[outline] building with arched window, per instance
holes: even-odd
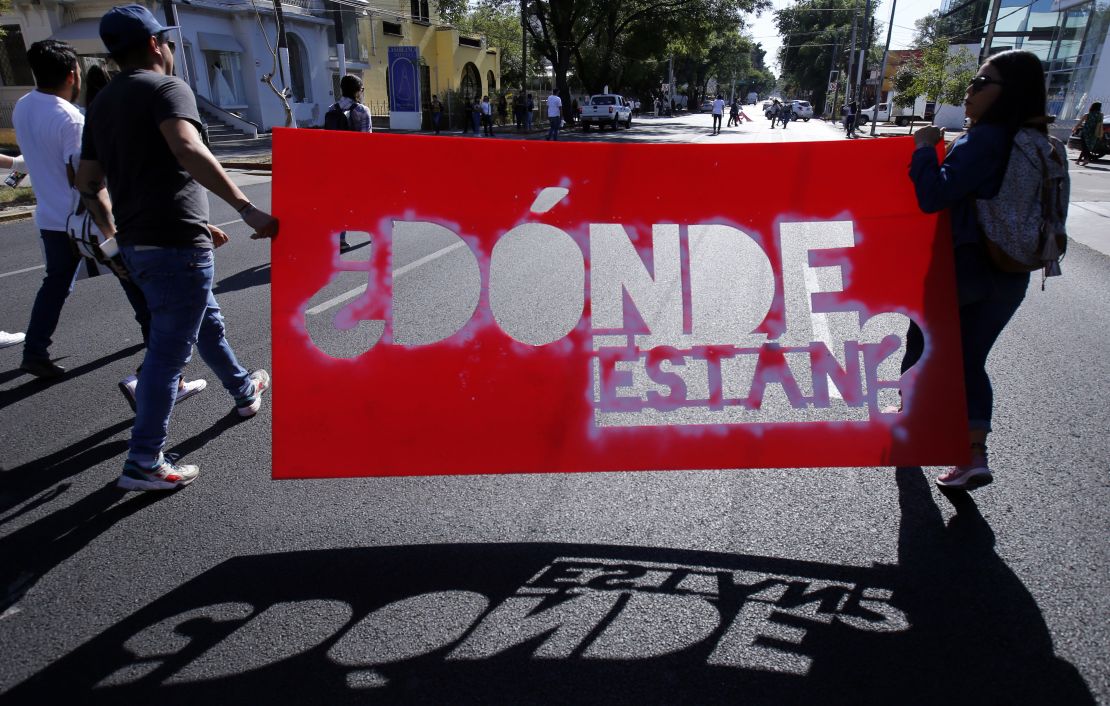
[[[380,126],[386,126],[389,113],[386,73],[389,46],[413,46],[419,49],[422,104],[427,105],[432,94],[459,93],[465,76],[479,95],[494,92],[500,77],[499,52],[482,38],[466,35],[441,21],[435,3],[424,0],[358,0],[286,0],[282,3],[288,49],[288,73],[276,63],[277,25],[273,0],[201,0],[188,2],[177,0],[175,4],[180,27],[177,54],[177,72],[194,89],[203,115],[217,133],[240,138],[285,125],[286,112],[276,92],[266,84],[270,75],[277,90],[286,89],[294,121],[301,126],[321,126],[326,109],[339,98],[340,61],[337,52],[337,26],[341,25],[345,70],[364,80],[364,99]],[[52,37],[72,44],[80,56],[83,71],[91,64],[111,63],[98,34],[100,16],[123,0],[12,0],[10,10],[0,17],[5,32],[0,47],[0,128],[10,127],[11,110],[17,100],[33,88],[33,79],[26,61],[26,48],[36,41]],[[164,2],[145,0],[144,4],[161,20],[167,15]]]

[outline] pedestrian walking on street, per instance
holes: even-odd
[[[1086,166],[1092,157],[1092,151],[1096,150],[1103,139],[1104,121],[1101,102],[1093,102],[1088,111],[1081,119],[1076,128],[1076,133],[1080,135],[1082,141],[1080,154],[1076,161],[1078,166]]]
[[[232,397],[237,415],[249,418],[257,413],[271,380],[265,370],[249,372],[241,366],[225,337],[224,318],[212,292],[214,273],[213,247],[227,241],[227,235],[209,223],[207,190],[231,205],[259,239],[277,235],[278,221],[251,203],[224,171],[200,138],[200,118],[193,93],[182,80],[173,76],[175,46],[167,29],[143,5],[129,5],[110,9],[100,21],[100,38],[122,71],[101,94],[87,115],[77,180],[85,204],[106,236],[115,236],[127,271],[144,293],[152,311],[151,334],[139,380],[137,411],[127,458],[117,486],[137,490],[173,489],[191,483],[199,473],[197,466],[181,464],[163,454],[177,385],[194,345]]]
[[[552,93],[547,99],[547,114],[549,122],[549,132],[545,139],[548,140],[557,141],[562,119],[562,104],[561,97],[556,93]]]
[[[483,135],[490,137],[494,137],[493,126],[492,106],[489,100],[488,96],[483,96],[480,104],[481,118],[483,129]]]
[[[937,163],[936,146],[944,134],[933,126],[917,130],[910,170],[920,208],[927,213],[950,211],[958,297],[964,381],[966,391],[971,464],[953,467],[937,479],[937,485],[953,488],[973,488],[990,482],[993,477],[989,466],[986,441],[992,426],[993,391],[985,365],[993,345],[1025,297],[1030,277],[1028,272],[1004,271],[992,261],[976,201],[999,195],[1019,130],[1023,139],[1031,135],[1043,145],[1041,161],[1058,161],[1066,181],[1067,153],[1059,142],[1054,148],[1047,135],[1045,78],[1040,58],[1034,53],[1018,50],[995,54],[981,67],[965,92],[965,112],[972,126],[954,142],[941,163]],[[921,357],[925,344],[921,330],[911,322],[902,369],[904,373]],[[1021,197],[1025,203],[1041,203],[1043,179],[1036,180]]]
[[[779,119],[782,129],[787,129],[787,125],[793,118],[793,104],[788,102],[780,105]]]
[[[515,128],[519,131],[523,129],[524,125],[524,100],[523,96],[518,94],[519,95],[514,96],[513,105],[514,122]]]
[[[74,103],[81,91],[81,72],[75,50],[67,44],[52,39],[33,43],[26,54],[38,87],[18,100],[13,112],[13,124],[36,197],[35,220],[40,232],[45,259],[46,271],[33,305],[25,339],[21,370],[41,378],[55,378],[64,374],[66,369],[50,360],[49,349],[64,305],[74,286],[81,260],[67,232],[67,223],[74,204],[74,166],[80,154],[84,117]],[[145,300],[126,282],[123,288],[145,337],[150,318]]]
[[[847,138],[851,139],[856,137],[855,133],[855,123],[857,108],[856,102],[851,102],[842,108],[843,122]]]
[[[439,135],[443,111],[442,105],[438,97],[439,96],[433,96],[431,106],[431,116],[434,132],[435,135]]]
[[[726,126],[731,128],[735,125],[739,125],[739,109],[737,100],[734,98],[730,105],[729,114],[729,119]]]
[[[527,94],[525,104],[524,122],[525,132],[531,132],[532,128],[534,111],[535,109],[535,103],[532,94]]]
[[[724,101],[722,95],[718,94],[712,104],[712,119],[713,129],[712,134],[716,135],[720,133],[724,107]]]
[[[779,119],[782,107],[778,99],[774,99],[772,106],[768,109],[771,117],[771,129],[775,129],[776,123]]]
[[[339,101],[331,105],[325,114],[324,123],[325,129],[340,130],[368,133],[372,132],[372,119],[369,109],[360,102],[364,89],[362,81],[355,75],[347,74],[340,80],[341,96]],[[345,230],[339,233],[339,245],[341,253],[350,249]]]

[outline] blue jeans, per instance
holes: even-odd
[[[120,251],[129,272],[146,297],[152,317],[150,337],[137,387],[137,411],[130,444],[129,458],[143,465],[152,465],[157,461],[166,442],[169,421],[182,371],[190,359],[194,343],[202,358],[232,396],[241,396],[250,392],[249,374],[239,363],[225,337],[223,318],[212,292],[214,273],[213,250],[197,248],[150,248],[123,246]]]
[[[955,249],[955,265],[958,294],[963,367],[970,429],[990,432],[993,407],[993,389],[985,366],[991,348],[1024,299],[1030,278],[1029,273],[1009,273],[998,270],[990,261],[983,245],[962,245]],[[921,358],[924,347],[924,337],[919,327],[911,322],[907,337],[907,344],[902,366],[903,373]]]
[[[48,349],[52,342],[51,338],[57,327],[62,309],[73,288],[80,260],[67,234],[63,232],[42,230],[41,235],[45,251],[46,273],[35,299],[26,333],[24,357],[28,359],[49,359]],[[142,292],[132,283],[120,280],[126,296],[135,313],[135,317],[141,328],[144,342],[148,339],[151,317]]]
[[[530,110],[526,110],[525,115],[524,113],[525,130],[529,132],[532,128],[533,118],[533,112]]]
[[[547,138],[551,140],[557,140],[562,120],[558,115],[553,117],[549,117],[549,130]]]

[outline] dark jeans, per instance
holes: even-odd
[[[712,114],[713,132],[719,132],[721,128],[722,115],[718,114]]]
[[[557,141],[562,121],[561,117],[558,116],[549,117],[549,131],[546,139]]]
[[[232,396],[241,396],[250,390],[248,372],[241,366],[226,339],[222,313],[211,291],[214,274],[213,250],[197,248],[151,248],[121,247],[121,253],[128,270],[146,297],[152,316],[151,333],[137,388],[137,412],[130,442],[129,458],[145,465],[152,465],[158,460],[167,438],[168,426],[182,372],[196,346],[202,358]]]
[[[433,112],[431,117],[434,130],[436,135],[440,134],[440,125],[442,113],[437,112]]]
[[[493,120],[491,115],[483,114],[482,117],[482,123],[484,134],[490,136],[494,136],[493,127]]]
[[[35,299],[26,333],[24,357],[28,359],[49,359],[48,350],[52,342],[51,338],[57,327],[62,309],[68,296],[72,292],[80,260],[67,234],[63,232],[42,230],[41,234],[46,260],[46,273]],[[141,290],[131,282],[119,280],[142,331],[144,343],[148,340],[151,316]]]
[[[1030,278],[1028,273],[1003,273],[992,265],[984,248],[979,245],[965,245],[956,248],[955,253],[964,380],[967,398],[967,407],[970,429],[991,431],[993,400],[993,389],[985,366],[991,348],[1024,299]],[[907,334],[906,352],[900,369],[905,372],[920,359],[924,349],[924,336],[919,327],[912,321]]]

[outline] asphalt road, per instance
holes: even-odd
[[[18,373],[19,348],[0,349],[0,646],[0,702],[41,703],[65,698],[80,703],[444,703],[1045,704],[1110,703],[1110,549],[1110,506],[1106,334],[1110,327],[1110,262],[1105,255],[1074,243],[1061,277],[1044,292],[1033,288],[989,361],[996,388],[995,483],[972,494],[941,494],[931,482],[939,469],[843,468],[270,481],[270,410],[242,423],[198,357],[187,372],[209,378],[210,389],[175,410],[169,446],[202,468],[198,482],[173,494],[125,494],[112,487],[124,458],[132,414],[114,386],[142,360],[138,332],[117,284],[105,278],[77,283],[52,348],[72,372],[52,386]],[[227,318],[229,339],[247,367],[270,367],[268,244],[249,240],[241,222],[228,224],[233,242],[218,252],[218,296]],[[40,277],[38,249],[31,222],[0,225],[0,330],[22,330]],[[460,255],[428,236],[397,253],[414,334],[434,332],[437,317],[420,284],[457,279]],[[337,282],[312,302],[326,318],[349,301],[356,282]],[[688,142],[713,139],[693,115],[655,128]],[[792,135],[835,140],[830,127],[814,122],[789,126]],[[245,187],[255,204],[269,203],[268,182]],[[751,139],[782,139],[756,117]],[[231,208],[214,203],[215,223],[235,221]],[[355,236],[350,258],[366,258],[371,248]]]

